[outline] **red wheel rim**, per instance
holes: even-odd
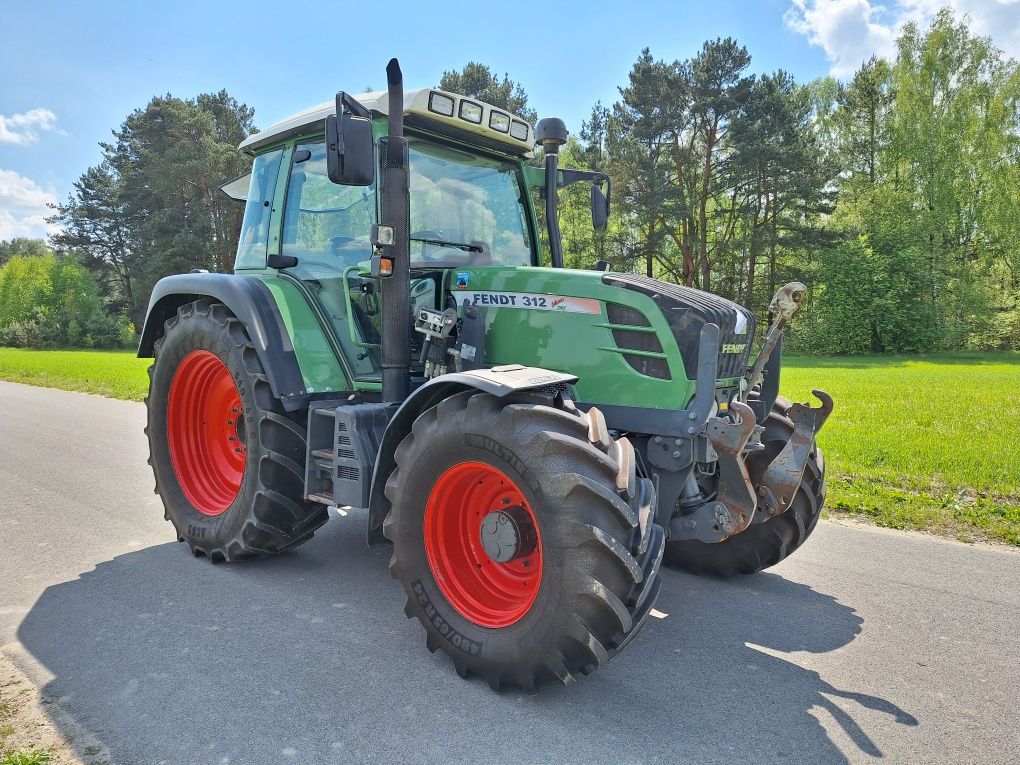
[[[481,462],[464,462],[448,469],[439,477],[427,501],[424,522],[424,542],[429,564],[438,586],[448,601],[462,616],[483,627],[502,628],[519,621],[529,610],[537,597],[542,578],[542,544],[537,521],[526,499],[515,483],[500,470]],[[522,517],[533,526],[535,548],[530,554],[499,564],[487,555],[482,545],[480,534],[482,521],[491,512],[523,507]]]
[[[239,492],[245,466],[246,448],[239,427],[243,430],[243,411],[238,391],[229,371],[220,359],[209,351],[198,350],[190,353],[182,360],[171,383],[167,412],[169,448],[172,464],[180,486],[188,501],[202,514],[215,517],[226,511]]]

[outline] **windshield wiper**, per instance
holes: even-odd
[[[425,238],[415,237],[411,236],[409,240],[433,245],[458,249],[469,252],[483,252],[482,246],[472,244]]]

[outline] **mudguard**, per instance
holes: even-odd
[[[308,397],[304,389],[304,381],[291,340],[272,294],[261,280],[253,276],[232,274],[190,273],[169,276],[158,281],[151,295],[137,355],[141,358],[152,358],[155,340],[162,336],[165,321],[175,315],[180,306],[205,297],[211,298],[225,305],[244,325],[250,336],[274,394],[288,412],[308,407]]]
[[[384,434],[374,469],[369,505],[369,520],[368,541],[370,545],[385,543],[381,526],[390,507],[384,493],[386,481],[395,467],[394,453],[398,445],[411,430],[412,424],[420,414],[452,395],[467,390],[474,389],[502,398],[521,391],[534,391],[553,395],[579,380],[576,376],[539,368],[516,365],[506,365],[485,369],[480,369],[442,375],[417,388],[399,407],[391,419]]]

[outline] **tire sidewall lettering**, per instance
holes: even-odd
[[[478,656],[481,652],[481,643],[470,639],[455,629],[438,611],[432,601],[423,582],[419,579],[412,582],[412,590],[415,600],[422,609],[428,620],[445,640],[455,648],[470,656]]]
[[[523,479],[525,484],[534,491],[539,491],[540,483],[524,461],[510,449],[497,442],[494,438],[483,434],[471,433],[464,433],[464,443],[471,448],[483,450],[495,456],[500,460],[510,466]]]

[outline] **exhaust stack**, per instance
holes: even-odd
[[[381,155],[381,221],[393,228],[393,242],[385,247],[393,266],[392,275],[379,280],[382,303],[381,361],[382,373],[382,397],[384,402],[401,402],[408,397],[410,386],[410,271],[409,167],[407,142],[403,130],[403,92],[402,75],[397,58],[392,58],[386,68],[388,91],[388,135],[380,141]]]

